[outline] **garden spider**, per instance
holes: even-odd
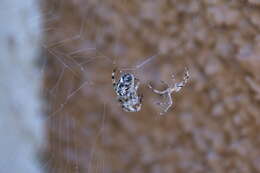
[[[136,78],[135,78],[133,74],[129,73],[122,73],[120,70],[120,76],[118,81],[116,81],[115,76],[117,69],[115,68],[112,73],[112,84],[115,91],[117,95],[117,98],[121,105],[124,111],[129,112],[136,112],[140,111],[142,103],[142,99],[143,97],[142,95],[138,95],[137,91],[140,84],[139,80]]]
[[[135,78],[133,74],[131,73],[127,73],[120,71],[120,76],[118,80],[115,79],[115,76],[117,69],[116,67],[112,72],[112,84],[117,96],[117,98],[121,105],[123,110],[127,112],[137,112],[141,110],[143,96],[141,93],[140,95],[137,93],[140,83],[139,79]],[[137,65],[131,68],[124,68],[124,70],[128,70],[135,71],[141,68],[148,63],[158,56],[158,54],[156,54],[146,58],[144,61]]]

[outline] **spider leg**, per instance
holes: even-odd
[[[169,108],[173,105],[172,96],[171,98],[171,93],[169,92],[167,93],[168,101],[169,102],[161,103],[160,104],[161,108],[162,107],[163,110],[164,108],[163,112],[160,113],[160,115],[162,115],[166,113],[167,111],[168,113]]]
[[[128,108],[123,104],[121,105],[123,110],[127,112],[131,112],[132,111]]]
[[[168,105],[167,105],[164,103],[159,103],[158,105],[161,109],[160,115],[164,115],[167,111],[168,109]]]
[[[143,94],[139,95],[139,103],[141,104],[143,100]]]
[[[121,98],[119,97],[117,99],[119,103],[120,101],[121,105],[123,102]]]
[[[183,81],[182,82],[176,83],[172,89],[171,88],[172,93],[174,90],[176,92],[180,91],[185,84]]]
[[[136,91],[139,87],[140,83],[139,79],[135,78],[136,83],[135,85],[135,89]]]
[[[186,67],[185,72],[185,73],[182,81],[178,83],[177,82],[171,90],[172,93],[174,91],[177,92],[181,90],[184,85],[185,87],[185,85],[188,81],[190,77],[188,69]]]
[[[165,110],[165,112],[167,112],[169,108],[173,105],[172,96],[171,98],[171,93],[167,93],[169,94],[167,95],[169,100],[168,101],[167,105],[168,105]]]
[[[148,85],[148,86],[151,90],[152,89],[153,92],[157,94],[162,95],[166,93],[167,91],[167,89],[162,91],[157,90],[152,87],[150,82]]]
[[[185,72],[184,75],[183,80],[185,84],[187,83],[190,77],[190,75],[188,69],[189,68],[185,68]]]
[[[116,82],[117,83],[115,78],[115,74],[117,70],[117,68],[114,68],[112,72],[112,78],[111,76],[112,80],[112,83],[114,90],[116,86]]]

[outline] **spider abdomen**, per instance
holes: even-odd
[[[135,81],[134,75],[129,73],[125,73],[121,75],[118,81],[116,82],[115,78],[115,74],[116,70],[113,70],[112,75],[112,83],[115,91],[118,97],[118,99],[122,106],[123,110],[127,111],[128,112],[137,112],[141,109],[141,105],[142,97],[137,94],[137,90],[139,86],[139,82],[137,81]]]

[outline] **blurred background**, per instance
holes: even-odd
[[[53,0],[47,0],[43,11],[46,32],[45,49],[47,60],[45,71],[45,93],[48,105],[47,119],[49,142],[46,158],[46,166],[50,172],[88,172],[92,173],[107,172],[115,173],[130,172],[139,173],[204,172],[260,172],[260,137],[258,133],[260,129],[259,99],[260,87],[259,79],[260,61],[260,2],[256,0],[242,0],[238,1],[222,0],[205,0],[199,1],[185,0],[181,1],[171,0],[162,0],[158,1],[150,0],[139,1],[115,0],[100,1],[94,0],[73,0],[69,1]],[[139,113],[127,113],[122,110],[112,89],[111,80],[111,72],[115,63],[117,67],[133,67],[141,63],[149,57],[158,53],[160,54],[133,73],[141,80],[141,86],[139,92],[145,94],[142,109]],[[175,74],[178,82],[182,77],[185,67],[189,68],[191,76],[189,83],[179,92],[173,95],[174,105],[165,116],[159,116],[159,108],[153,103],[162,99],[147,89],[147,82],[152,81],[155,87],[163,89],[160,79],[171,83],[171,74]]]
[[[43,77],[42,90],[43,109],[45,128],[44,149],[40,167],[44,172],[57,173],[140,173],[206,173],[210,172],[225,173],[247,173],[260,172],[260,137],[258,133],[260,129],[260,79],[258,75],[260,71],[260,0],[202,0],[198,1],[186,0],[179,1],[175,0],[130,0],[47,0],[41,3],[41,14],[43,38],[40,47],[42,53],[38,60],[38,66]],[[114,67],[121,69],[141,66],[132,72],[142,82],[138,91],[144,95],[141,112],[129,113],[123,111],[112,88],[111,73]],[[150,80],[157,89],[165,89],[164,85],[160,83],[161,79],[172,84],[182,79],[185,67],[189,69],[191,78],[185,87],[179,92],[172,95],[174,104],[164,116],[159,115],[161,109],[154,103],[164,100],[146,87]],[[177,77],[175,82],[171,78],[172,73]]]

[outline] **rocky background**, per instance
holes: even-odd
[[[44,95],[47,101],[46,107],[49,139],[43,164],[47,172],[56,173],[72,173],[76,172],[97,173],[124,173],[128,172],[139,173],[171,173],[176,172],[203,173],[215,172],[222,173],[245,173],[260,172],[260,137],[258,133],[260,129],[260,79],[259,75],[260,69],[260,0],[159,0],[130,0],[72,0],[68,1],[56,0],[47,0],[43,6],[43,15],[45,19],[46,40],[43,46],[44,50],[45,78]],[[148,57],[158,53],[157,57],[148,59],[147,63],[133,72],[141,82],[139,92],[145,94],[142,109],[139,113],[127,113],[122,110],[111,85],[111,72],[114,67],[122,68],[139,66]],[[154,102],[163,100],[147,88],[147,84],[150,80],[156,88],[163,89],[160,79],[172,83],[171,75],[176,74],[176,81],[181,80],[185,67],[189,67],[191,79],[181,91],[173,94],[174,104],[167,114],[159,116],[160,109]]]

